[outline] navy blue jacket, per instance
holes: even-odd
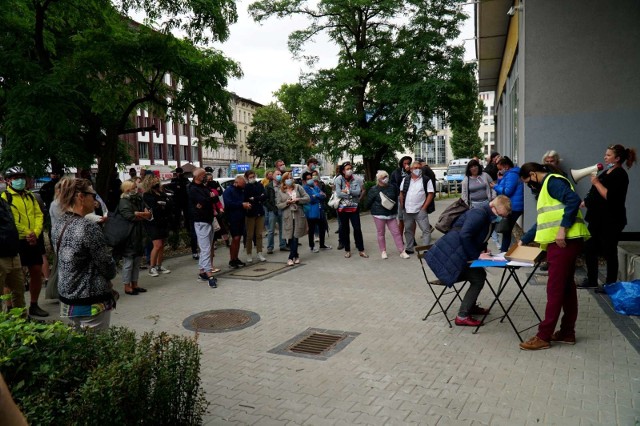
[[[266,194],[265,189],[261,182],[257,182],[253,183],[247,183],[245,187],[244,193],[245,201],[251,203],[251,208],[246,212],[246,216],[251,217],[259,217],[264,216],[264,209],[263,205],[267,198]]]
[[[240,221],[244,222],[246,214],[243,204],[245,200],[244,190],[238,188],[234,185],[230,185],[224,190],[223,197],[225,208],[225,212],[229,221]]]
[[[468,267],[468,262],[478,259],[481,252],[485,250],[487,246],[486,242],[492,229],[492,223],[495,217],[488,205],[469,210],[456,219],[451,230],[436,242],[434,246],[425,254],[425,260],[430,268],[441,282],[448,286],[452,286],[466,267]]]

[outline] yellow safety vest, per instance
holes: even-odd
[[[537,204],[537,228],[534,240],[541,245],[542,250],[550,243],[555,242],[556,236],[561,224],[565,206],[564,204],[550,195],[548,191],[548,183],[551,177],[554,177],[566,180],[573,191],[574,189],[570,182],[564,176],[557,174],[551,174],[544,180]],[[589,238],[590,234],[580,211],[578,211],[574,223],[566,232],[566,239],[584,238],[585,240]]]

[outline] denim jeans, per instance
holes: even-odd
[[[283,221],[282,216],[279,212],[276,216],[275,212],[270,211],[268,220],[269,224],[267,242],[267,249],[273,250],[274,246],[274,232],[276,224],[278,225],[279,233],[278,235],[279,239],[279,248],[286,248],[286,241],[283,237]]]
[[[123,258],[123,263],[121,275],[122,283],[125,284],[129,284],[133,282],[138,282],[140,264],[143,256],[128,256]]]

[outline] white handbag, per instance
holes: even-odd
[[[392,210],[395,206],[396,202],[392,200],[382,192],[380,192],[381,203],[384,208],[388,210]]]

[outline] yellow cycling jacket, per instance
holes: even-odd
[[[29,191],[18,192],[9,186],[0,196],[10,204],[15,223],[18,230],[20,239],[24,239],[33,231],[38,238],[43,230],[44,216],[34,195]]]

